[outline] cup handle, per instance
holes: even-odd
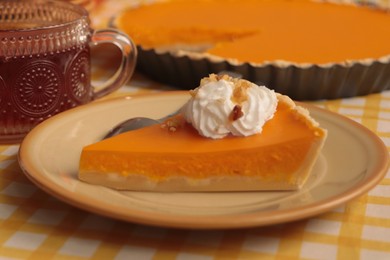
[[[91,38],[91,45],[96,46],[100,44],[108,43],[116,45],[122,53],[122,57],[120,65],[115,74],[104,83],[97,88],[93,85],[93,89],[98,89],[93,94],[92,100],[94,100],[109,94],[123,86],[130,78],[134,71],[136,65],[137,57],[137,50],[136,46],[129,36],[117,30],[108,28],[94,31]]]

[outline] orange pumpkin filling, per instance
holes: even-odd
[[[303,182],[315,161],[326,135],[326,131],[308,122],[296,109],[292,109],[288,103],[279,102],[277,110],[272,120],[268,121],[265,125],[262,133],[246,137],[230,137],[214,140],[200,136],[197,131],[180,116],[174,119],[173,128],[165,125],[157,125],[125,133],[88,146],[83,149],[80,164],[80,178],[89,181],[101,178],[107,181],[112,173],[120,179],[132,178],[132,176],[141,176],[154,183],[168,181],[172,178],[183,178],[192,182],[217,178],[244,178],[248,177],[255,181],[260,181],[260,186],[270,184],[269,189],[283,189],[287,187],[277,187],[278,183],[288,183],[295,187]],[[297,175],[304,165],[302,176]],[[97,182],[105,186],[102,180]]]
[[[116,21],[117,26],[126,32],[140,45],[146,48],[175,47],[193,45],[208,46],[207,53],[229,59],[245,62],[262,63],[268,61],[283,60],[298,63],[313,63],[320,64],[365,59],[377,59],[390,54],[390,16],[385,12],[372,8],[341,4],[336,4],[303,0],[199,0],[176,0],[152,4],[130,9],[122,13]]]

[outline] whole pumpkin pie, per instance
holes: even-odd
[[[179,115],[171,118],[164,123],[121,134],[105,140],[83,147],[79,169],[79,178],[87,182],[121,190],[166,191],[231,191],[254,190],[292,190],[300,188],[305,182],[321,150],[327,134],[309,114],[307,110],[298,106],[289,98],[247,81],[212,75],[202,80],[200,87],[191,92],[191,96]]]
[[[351,5],[304,0],[170,0],[129,9],[120,16],[117,21],[117,26],[126,32],[140,45],[145,48],[155,48],[182,49],[199,47],[209,54],[241,62],[262,63],[277,60],[282,60],[294,63],[311,63],[318,64],[343,62],[349,60],[376,59],[390,54],[390,22],[390,17],[387,13],[370,8],[364,8]]]
[[[140,48],[138,68],[145,73],[157,80],[184,88],[194,88],[201,77],[224,70],[239,72],[245,79],[263,84],[296,100],[311,99],[336,98],[367,94],[389,88],[390,75],[387,73],[390,53],[390,16],[383,8],[350,4],[354,1],[266,0],[168,0],[145,4],[125,10],[115,18],[115,26],[129,34]]]

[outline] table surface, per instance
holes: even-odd
[[[0,145],[0,259],[46,259],[50,258],[63,259],[197,259],[273,259],[277,257],[283,259],[390,259],[390,170],[378,185],[367,193],[329,212],[307,219],[265,227],[231,230],[183,230],[146,226],[114,220],[93,214],[71,206],[54,198],[38,188],[27,179],[20,169],[17,159],[18,145]],[[311,102],[348,117],[362,124],[378,135],[389,149],[390,145],[390,91],[367,96],[325,101]],[[171,90],[170,87],[154,82],[140,74],[135,74],[131,81],[124,87],[112,94],[108,98],[126,95],[135,95],[160,91]],[[84,3],[93,13],[99,3],[104,5],[105,1],[79,1]],[[96,67],[93,73],[97,82],[103,71]],[[96,24],[104,24],[104,14],[102,20],[94,19]],[[119,10],[116,6],[112,11]]]

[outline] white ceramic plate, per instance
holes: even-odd
[[[181,92],[173,92],[136,97],[128,97],[92,103],[60,114],[44,122],[31,131],[20,145],[19,162],[26,175],[39,187],[61,200],[88,211],[126,221],[159,226],[189,228],[234,228],[266,225],[297,220],[325,212],[366,192],[378,183],[384,176],[388,166],[389,158],[387,150],[379,138],[360,124],[334,113],[312,106],[305,105],[313,117],[317,119],[323,127],[328,129],[329,135],[322,153],[309,180],[301,190],[292,192],[234,192],[212,193],[164,193],[142,192],[122,192],[82,182],[77,179],[78,166],[80,153],[83,146],[97,141],[113,126],[127,118],[138,116],[160,117],[174,111],[188,99],[188,94]]]

